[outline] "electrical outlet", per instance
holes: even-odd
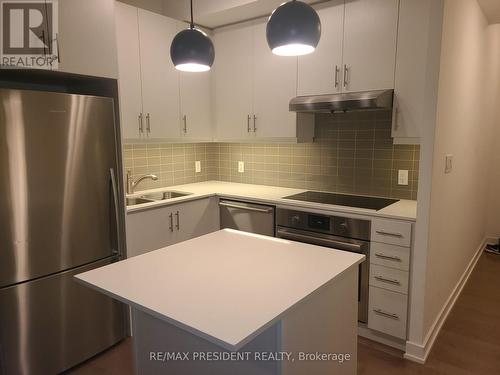
[[[195,161],[195,171],[196,173],[200,173],[201,171],[201,161]]]
[[[398,185],[408,185],[408,170],[399,170],[398,173]]]
[[[238,172],[240,173],[244,173],[244,163],[243,161],[239,161],[238,164]]]
[[[451,154],[447,154],[445,158],[445,173],[448,174],[452,172],[453,166],[453,155]]]

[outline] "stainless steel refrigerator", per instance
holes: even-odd
[[[74,281],[73,275],[117,261],[123,252],[123,204],[120,165],[119,134],[115,120],[113,99],[109,98],[34,91],[0,89],[0,373],[5,375],[18,374],[56,374],[89,358],[124,338],[126,333],[126,313],[122,304],[78,284]]]

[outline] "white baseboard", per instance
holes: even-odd
[[[406,341],[406,352],[403,356],[407,359],[422,364],[424,364],[441,329],[449,314],[462,291],[470,275],[474,269],[487,243],[488,243],[493,239],[489,238],[485,238],[479,246],[464,272],[432,325],[424,340],[423,344]]]
[[[405,350],[405,341],[385,334],[380,332],[374,331],[366,327],[366,325],[359,323],[358,326],[358,335],[376,342],[395,348],[404,352]]]

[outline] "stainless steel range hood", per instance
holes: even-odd
[[[289,111],[312,113],[324,113],[367,110],[392,109],[393,103],[394,90],[388,90],[369,91],[349,93],[323,95],[309,96],[299,96],[291,100],[289,106]]]

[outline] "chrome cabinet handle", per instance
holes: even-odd
[[[346,63],[344,66],[344,82],[343,84],[344,88],[347,88],[349,82],[348,81],[349,68]]]
[[[176,218],[176,229],[179,230],[180,228],[180,223],[179,212],[178,210],[175,214]]]
[[[394,237],[401,238],[403,237],[403,234],[399,233],[383,231],[384,230],[376,230],[376,233],[382,235]]]
[[[173,213],[170,213],[169,217],[170,221],[170,225],[169,228],[172,233],[174,231],[173,226]]]
[[[383,311],[382,309],[373,309],[374,312],[385,317],[397,320],[400,320],[400,317],[396,314],[391,313]]]
[[[150,113],[147,113],[146,118],[146,129],[149,134],[151,131],[151,117]]]
[[[253,132],[255,133],[257,130],[256,123],[257,117],[254,113],[253,118]]]
[[[42,30],[41,34],[43,45],[44,43],[43,50],[44,51],[43,54],[46,55],[47,55],[46,46],[49,43],[46,43],[45,38],[45,30]]]
[[[384,277],[380,276],[374,276],[375,279],[379,281],[395,285],[401,285],[401,282],[395,279],[388,279]]]
[[[401,262],[402,260],[402,259],[396,256],[390,256],[380,253],[375,253],[375,256],[382,259],[394,261]]]
[[[247,132],[250,133],[251,131],[250,123],[251,117],[250,115],[247,115]]]
[[[339,77],[340,69],[338,65],[335,65],[335,87],[336,89],[339,85]]]
[[[187,133],[187,117],[185,114],[183,117],[183,131],[186,135]]]
[[[60,47],[58,34],[56,32],[56,39],[55,37],[57,52],[57,60],[59,64],[61,62]]]
[[[139,125],[139,131],[140,133],[144,133],[143,120],[143,113],[140,113],[138,117]]]

